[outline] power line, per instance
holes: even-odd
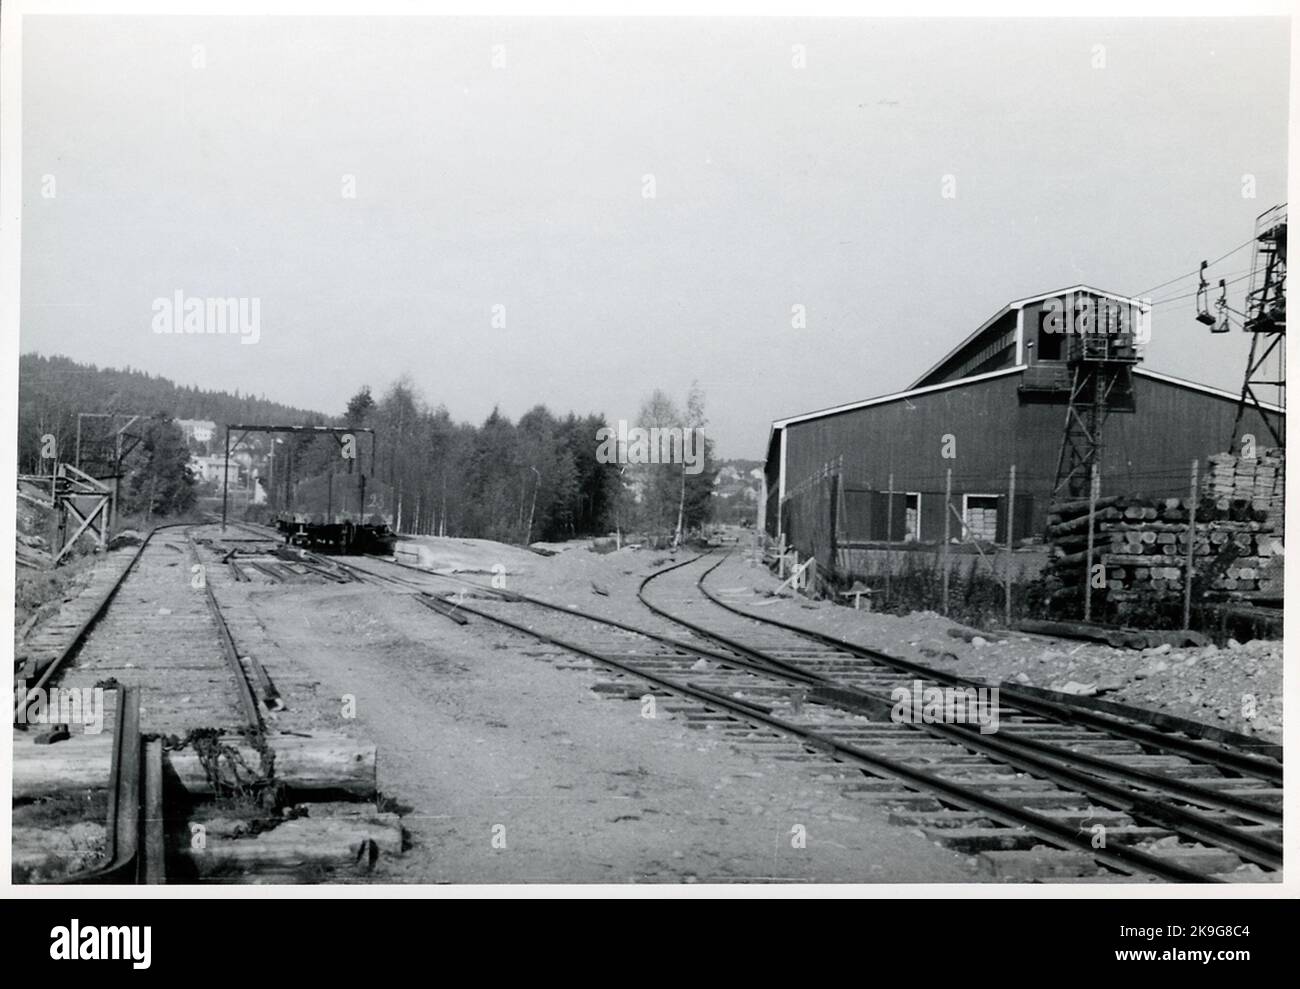
[[[1189,272],[1178,276],[1138,293],[1139,296],[1145,295],[1189,277],[1199,275],[1200,267]],[[1253,237],[1220,257],[1208,263],[1207,267],[1211,267],[1255,242]]]
[[[1184,299],[1192,298],[1198,295],[1200,291],[1199,288],[1197,291],[1152,302],[1151,306],[1161,305]],[[1225,280],[1224,285],[1233,285],[1250,277],[1250,272],[1230,280]],[[1210,287],[1211,286],[1207,286],[1207,291]]]

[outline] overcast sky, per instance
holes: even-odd
[[[1135,295],[1249,240],[1255,215],[1285,198],[1289,28],[1284,20],[1049,21],[232,19],[27,17],[24,21],[22,349],[156,372],[187,384],[249,392],[335,415],[362,383],[381,393],[400,374],[458,419],[481,421],[495,404],[513,418],[535,404],[634,420],[641,399],[658,386],[682,400],[693,379],[702,385],[719,455],[761,457],[771,419],[903,388],[1007,301],[1080,282]],[[1187,300],[1157,307],[1147,367],[1238,389],[1248,344],[1242,333],[1212,338]],[[261,338],[162,336],[151,331],[155,298],[185,295],[259,298]],[[1212,272],[1214,280],[1246,271],[1250,252],[1238,252]],[[1194,290],[1187,278],[1154,294],[1155,299]],[[806,328],[791,327],[794,305],[806,307]],[[943,176],[954,176],[956,198],[941,196]],[[1242,197],[1244,175],[1254,176],[1256,198]],[[492,326],[493,306],[504,306],[505,327]],[[1229,289],[1239,309],[1245,282]]]

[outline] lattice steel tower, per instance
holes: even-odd
[[[1093,465],[1100,462],[1106,420],[1113,412],[1135,412],[1132,367],[1142,359],[1135,319],[1146,319],[1146,313],[1135,308],[1100,306],[1090,316],[1081,318],[1077,310],[1071,314],[1075,320],[1075,332],[1069,332],[1065,342],[1066,366],[1070,382],[1065,425],[1053,490],[1054,497],[1084,498],[1088,496]]]
[[[1285,417],[1263,408],[1269,390],[1274,389],[1275,405],[1285,409],[1285,344],[1286,322],[1285,296],[1287,240],[1287,210],[1285,202],[1261,214],[1256,220],[1256,234],[1243,329],[1252,335],[1250,351],[1229,448],[1235,451],[1244,413],[1253,407],[1267,426],[1276,445],[1285,447]]]

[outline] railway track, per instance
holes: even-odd
[[[1081,833],[1143,851],[1199,873],[1230,878],[1249,863],[1248,875],[1275,873],[1281,868],[1281,762],[1250,752],[1010,689],[999,689],[998,731],[982,738],[968,726],[925,724],[904,726],[986,758],[985,772],[999,765],[1012,767],[1029,779],[1051,784],[1033,797],[1032,783],[1010,801],[1062,813],[1072,820],[1092,808],[1105,807]],[[684,624],[716,644],[756,653],[822,679],[814,693],[836,703],[855,702],[844,690],[881,699],[897,698],[896,690],[974,689],[985,685],[924,667],[883,653],[745,611],[706,585],[706,578],[725,561],[689,561],[657,575],[642,590],[642,601],[658,613]],[[984,851],[1024,844],[994,828],[973,825],[963,814],[906,815],[906,821],[959,848]],[[949,753],[935,749],[932,762],[948,766]]]
[[[1281,762],[1149,724],[1028,695],[997,698],[995,732],[947,718],[898,720],[896,689],[966,691],[988,687],[740,609],[704,580],[723,561],[706,557],[684,561],[645,578],[638,595],[648,614],[637,626],[401,564],[370,559],[341,564],[360,576],[423,593],[444,614],[476,616],[544,644],[558,665],[574,653],[611,672],[599,689],[614,696],[656,696],[660,704],[742,746],[759,746],[775,760],[810,763],[849,792],[890,805],[895,823],[916,828],[949,847],[974,855],[988,878],[1052,881],[1158,880],[1188,882],[1267,881],[1281,877]],[[449,580],[461,587],[455,594],[440,590]]]
[[[282,534],[269,527],[241,522],[227,522],[227,532],[214,525],[210,544],[219,550],[219,560],[234,581],[244,583],[279,584],[322,583],[346,583],[354,579],[348,571],[336,565],[330,558],[308,550],[286,546]]]
[[[205,743],[212,773],[220,774],[221,753],[208,741],[224,734],[241,736],[264,753],[266,724],[262,712],[282,706],[273,684],[255,658],[241,655],[209,581],[215,560],[193,525],[166,525],[150,531],[126,565],[116,569],[89,615],[42,658],[39,674],[16,693],[15,715],[49,693],[74,691],[85,698],[100,690],[101,729],[112,733],[104,862],[94,867],[56,880],[65,883],[136,882],[156,883],[165,881],[162,790],[163,750]],[[268,777],[267,767],[244,767],[248,775]]]
[[[191,526],[173,526],[154,530],[140,548],[132,566],[123,573],[112,593],[111,605],[78,636],[32,687],[88,688],[111,683],[140,688],[140,732],[151,735],[183,736],[196,727],[261,732],[264,725],[250,679],[208,581],[210,564],[203,560]],[[117,711],[109,708],[104,727],[112,728]]]

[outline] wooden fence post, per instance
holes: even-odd
[[[949,608],[949,547],[952,479],[952,469],[948,468],[946,472],[943,545],[941,553],[942,569],[942,615],[947,616]]]
[[[1193,460],[1191,468],[1190,503],[1186,570],[1184,580],[1183,628],[1190,630],[1192,587],[1196,538],[1196,516],[1198,497],[1199,460]]]
[[[892,471],[888,476],[887,507],[886,556],[885,591],[885,602],[889,601],[891,590],[892,564],[892,530],[894,475]]]
[[[838,534],[837,530],[838,510],[838,504],[840,496],[840,473],[831,473],[830,478],[830,497],[829,544],[828,565],[832,571],[838,567]]]
[[[1097,466],[1094,461],[1091,470],[1088,519],[1087,542],[1084,577],[1084,622],[1091,622],[1091,603],[1092,577],[1091,570],[1094,553],[1096,504],[1099,494],[1100,479]]]
[[[1014,545],[1013,536],[1016,477],[1016,465],[1010,466],[1006,528],[1006,537],[1007,557],[1005,565],[1005,625],[1009,628],[1011,624],[1012,579],[1011,570],[1013,559],[1013,549]]]

